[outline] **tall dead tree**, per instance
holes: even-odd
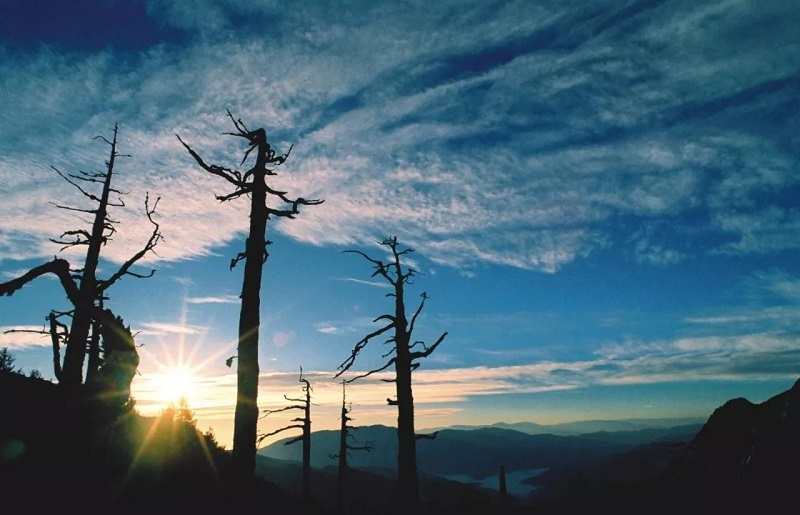
[[[57,208],[93,215],[92,228],[64,231],[60,237],[50,240],[63,246],[62,251],[68,248],[84,246],[88,249],[82,268],[72,269],[68,261],[59,258],[34,268],[19,278],[0,284],[0,295],[12,295],[15,291],[34,279],[47,273],[53,273],[59,278],[73,309],[65,312],[51,311],[49,318],[54,356],[54,372],[61,385],[68,389],[75,389],[84,382],[83,371],[87,352],[91,358],[87,370],[87,382],[93,379],[102,366],[104,357],[101,357],[100,337],[104,330],[102,324],[109,324],[120,331],[123,327],[121,319],[103,307],[107,289],[126,275],[141,278],[152,277],[154,270],[146,274],[135,273],[130,268],[154,249],[163,238],[158,223],[153,219],[159,199],[150,206],[149,193],[145,199],[145,214],[154,228],[144,247],[122,264],[116,272],[106,279],[97,278],[101,250],[116,232],[115,221],[109,216],[109,208],[126,206],[120,197],[113,201],[111,195],[123,195],[120,191],[112,187],[116,158],[129,156],[118,153],[117,148],[118,127],[115,123],[111,141],[102,136],[95,137],[110,145],[110,155],[104,172],[92,172],[64,173],[53,167],[57,174],[96,205],[92,208],[80,208],[53,203]],[[89,186],[99,184],[101,189],[99,196],[89,191]],[[58,319],[65,316],[71,317],[71,323],[69,327]],[[65,344],[63,366],[60,359],[60,347]]]
[[[387,333],[391,336],[385,341],[394,345],[383,357],[393,356],[381,367],[356,376],[346,381],[351,382],[385,370],[393,366],[395,371],[395,379],[387,380],[396,384],[396,399],[387,399],[388,404],[398,408],[398,487],[394,505],[401,512],[416,512],[421,508],[416,455],[416,440],[422,438],[434,438],[436,434],[430,435],[416,434],[414,426],[414,410],[412,386],[412,371],[420,366],[419,359],[429,356],[448,335],[446,331],[429,347],[422,341],[412,341],[412,336],[418,317],[422,311],[427,297],[425,291],[421,295],[422,300],[409,321],[406,315],[405,296],[405,286],[411,282],[418,272],[401,264],[401,257],[414,251],[408,248],[399,250],[396,237],[390,237],[380,243],[391,251],[391,260],[385,263],[360,251],[350,250],[344,251],[359,254],[372,264],[374,269],[372,277],[380,276],[393,287],[393,292],[386,295],[394,298],[394,309],[392,313],[384,314],[375,318],[373,322],[383,321],[385,325],[362,338],[354,347],[350,356],[338,368],[337,377],[350,369],[359,354],[370,341],[379,336]]]
[[[358,450],[370,452],[374,449],[373,444],[368,441],[361,445],[350,443],[354,438],[350,431],[349,422],[353,420],[349,415],[352,409],[352,405],[347,403],[346,398],[346,388],[347,384],[345,380],[342,383],[342,399],[339,449],[338,454],[331,455],[331,458],[338,459],[337,482],[337,499],[336,514],[341,515],[346,512],[345,503],[346,475],[349,468],[348,461],[349,455],[349,451]]]
[[[224,134],[245,139],[249,145],[240,164],[245,162],[253,150],[257,151],[255,163],[246,173],[207,163],[178,136],[179,140],[195,160],[206,172],[224,179],[235,189],[232,193],[215,196],[221,202],[229,201],[243,196],[250,197],[249,232],[244,251],[231,260],[231,270],[241,260],[245,261],[242,286],[237,357],[237,399],[234,418],[233,453],[234,474],[238,480],[249,482],[254,479],[258,415],[257,401],[259,368],[258,359],[258,350],[260,319],[260,295],[263,266],[268,256],[266,233],[268,220],[272,217],[293,218],[298,214],[300,206],[321,204],[323,200],[290,199],[285,192],[273,189],[266,182],[267,177],[276,175],[275,171],[268,167],[282,165],[288,157],[292,147],[283,155],[277,155],[268,142],[265,129],[248,130],[241,120],[236,120],[228,110],[227,112],[237,132]],[[270,207],[268,200],[280,204],[282,208]]]
[[[302,442],[302,493],[305,498],[309,498],[310,494],[310,475],[311,469],[310,465],[311,445],[311,417],[310,413],[312,388],[309,381],[303,378],[301,369],[299,381],[305,385],[301,388],[305,395],[303,399],[291,398],[285,395],[283,396],[287,401],[300,403],[273,410],[264,410],[265,417],[271,414],[293,410],[303,410],[304,416],[291,419],[294,423],[259,436],[258,443],[269,437],[291,429],[301,429],[302,431],[300,435],[285,442],[284,445],[290,445],[298,442]]]

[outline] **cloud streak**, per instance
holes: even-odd
[[[184,324],[180,324],[159,322],[144,322],[140,325],[145,328],[140,332],[145,335],[158,335],[171,334],[188,335],[201,334],[207,330],[207,328],[203,327]]]
[[[435,426],[443,408],[450,414],[472,399],[490,396],[527,396],[611,386],[642,386],[656,384],[707,381],[755,380],[795,380],[800,359],[800,335],[787,333],[770,332],[745,334],[728,337],[696,337],[646,342],[623,340],[598,347],[591,359],[570,361],[548,361],[506,366],[479,366],[429,369],[424,366],[414,372],[414,395],[420,427]],[[395,413],[386,403],[386,398],[394,398],[394,384],[383,382],[394,375],[390,372],[381,372],[357,381],[348,387],[348,398],[358,406],[359,424],[392,423]],[[236,390],[234,374],[204,377],[200,382],[202,393],[193,407],[204,420],[220,420],[232,416]],[[322,420],[319,429],[334,429],[342,393],[341,380],[328,371],[303,371],[303,377],[309,380],[314,388],[315,420]],[[292,397],[299,392],[298,372],[262,372],[260,378],[259,405],[260,409],[277,409],[287,404],[284,394]],[[136,378],[135,398],[145,411],[157,412],[163,404],[158,393],[148,386],[148,378]],[[280,427],[284,420],[278,414],[263,422],[261,427]]]
[[[162,196],[159,213],[167,241],[158,251],[168,261],[203,256],[241,234],[246,222],[235,202],[219,205],[212,198],[226,187],[198,170],[174,138],[176,131],[211,162],[234,166],[244,150],[218,133],[230,130],[224,106],[252,124],[266,123],[277,148],[296,147],[275,185],[298,195],[327,201],[275,229],[290,237],[314,244],[360,245],[380,239],[387,227],[434,262],[468,270],[484,263],[552,272],[613,242],[630,242],[614,225],[621,216],[639,221],[642,231],[628,250],[635,259],[666,266],[684,259],[686,245],[700,245],[706,252],[738,255],[797,249],[796,203],[770,201],[764,195],[798,187],[790,129],[798,114],[787,108],[800,75],[800,50],[788,20],[797,19],[797,6],[772,4],[765,10],[750,2],[724,2],[714,7],[668,2],[617,7],[535,7],[515,2],[479,3],[446,24],[448,1],[418,9],[365,5],[343,17],[332,17],[315,4],[281,16],[277,33],[269,38],[244,25],[236,45],[222,37],[243,12],[255,20],[273,15],[269,4],[206,3],[190,11],[153,2],[151,16],[186,33],[185,41],[152,46],[122,62],[112,49],[76,53],[47,47],[15,56],[0,48],[0,90],[7,109],[0,117],[0,168],[9,170],[5,201],[0,210],[0,247],[10,259],[52,254],[47,238],[76,224],[73,217],[47,204],[70,193],[49,169],[50,164],[66,170],[102,166],[105,148],[90,139],[120,120],[120,147],[134,157],[119,165],[119,187],[128,192],[129,209],[117,213],[126,229],[104,255],[119,263],[145,241],[150,229],[137,202],[147,191]],[[643,229],[658,219],[696,228],[694,234]],[[266,73],[278,62],[293,62],[278,76]],[[732,34],[748,34],[747,45]],[[709,245],[709,234],[722,242]]]
[[[45,326],[18,325],[13,326],[0,326],[0,347],[5,347],[11,350],[21,350],[33,347],[48,347],[52,345],[49,332],[45,332]]]
[[[234,295],[223,295],[221,296],[193,297],[189,297],[185,299],[187,304],[238,304],[242,301],[238,296]]]

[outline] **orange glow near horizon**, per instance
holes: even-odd
[[[225,356],[235,353],[235,342],[225,345],[221,345],[211,353],[204,347],[205,333],[186,324],[186,305],[182,314],[178,322],[174,324],[164,324],[160,327],[165,333],[158,336],[156,342],[149,343],[141,348],[139,373],[132,384],[132,394],[136,402],[137,409],[144,415],[157,415],[162,411],[172,406],[178,406],[184,401],[189,410],[220,409],[221,395],[229,393],[224,375],[219,374],[219,364],[224,363]],[[235,391],[228,398],[235,400]]]
[[[161,398],[165,405],[173,404],[178,405],[183,399],[190,407],[195,401],[199,400],[198,381],[194,370],[187,366],[180,365],[169,367],[153,375],[151,379],[153,388]]]

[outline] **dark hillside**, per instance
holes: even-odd
[[[216,445],[213,438],[198,432],[189,411],[176,409],[157,417],[144,417],[131,410],[115,414],[98,411],[94,399],[70,400],[56,384],[11,373],[0,375],[0,400],[4,413],[0,423],[0,482],[18,506],[24,503],[37,513],[64,511],[88,514],[141,514],[146,512],[205,513],[243,512],[263,508],[274,513],[333,515],[336,495],[336,472],[334,467],[313,471],[311,499],[303,500],[299,494],[301,469],[298,464],[258,457],[257,474],[261,476],[254,484],[237,487],[228,483],[229,453]],[[478,489],[461,483],[423,476],[421,483],[425,514],[496,513],[501,504],[496,492]],[[386,514],[396,483],[393,472],[385,475],[363,470],[351,470],[347,496],[350,515]]]
[[[743,398],[732,399],[716,410],[695,437],[683,445],[646,446],[610,459],[600,467],[574,473],[569,481],[566,474],[559,478],[560,486],[548,495],[541,496],[535,506],[536,514],[564,514],[607,509],[617,513],[775,513],[784,512],[796,504],[796,486],[800,475],[796,466],[800,461],[800,379],[792,388],[757,405]],[[553,475],[544,474],[533,481],[554,481]]]
[[[17,499],[27,503],[38,512],[79,509],[81,513],[140,513],[153,508],[199,510],[203,514],[212,507],[225,508],[234,505],[229,487],[225,483],[228,454],[196,429],[190,414],[175,409],[159,417],[143,417],[130,410],[120,413],[108,413],[97,409],[97,403],[90,397],[66,396],[61,388],[49,382],[12,373],[1,373],[0,378],[0,404],[4,412],[0,426],[0,484]],[[252,486],[251,495],[269,495],[279,500],[283,494],[266,483]],[[292,504],[288,497],[279,502]]]

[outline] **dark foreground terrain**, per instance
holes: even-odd
[[[260,478],[245,486],[229,479],[229,452],[217,444],[213,435],[199,432],[188,409],[166,410],[160,417],[141,417],[132,402],[112,413],[90,398],[66,397],[55,384],[9,372],[0,376],[0,404],[4,413],[0,425],[0,479],[8,504],[37,512],[78,509],[83,513],[140,513],[153,510],[187,513],[217,513],[234,511],[325,515],[336,513],[337,484],[335,468],[325,466],[313,469],[311,497],[304,500],[297,490],[301,468],[294,462],[258,456],[257,474]],[[617,452],[614,444],[606,447],[615,451],[583,460],[574,459],[529,480],[537,489],[533,499],[520,499],[424,473],[421,485],[426,514],[495,513],[567,514],[606,511],[617,513],[778,513],[797,505],[795,489],[800,475],[800,380],[793,387],[758,405],[739,397],[718,408],[698,432],[687,426],[685,437],[659,440]],[[353,468],[348,475],[343,512],[354,515],[391,513],[393,471]],[[599,434],[592,437],[614,443],[620,435]],[[521,455],[538,455],[534,449],[520,449]]]

